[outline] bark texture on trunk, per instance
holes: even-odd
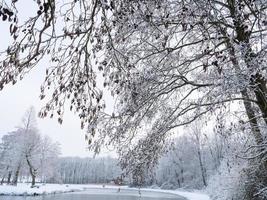
[[[15,172],[14,177],[12,181],[12,185],[17,185],[19,175],[21,166],[21,164],[19,164]]]
[[[34,168],[29,158],[30,157],[26,155],[26,160],[29,167],[29,171],[32,179],[31,186],[33,187],[35,185],[36,181],[36,174],[37,170],[35,169]]]
[[[248,117],[250,126],[256,142],[258,146],[259,145],[262,144],[263,140],[261,132],[259,128],[259,127],[256,115],[253,108],[252,103],[248,101],[243,101],[244,106],[246,111],[247,117]],[[242,97],[246,99],[249,98],[246,90],[242,90],[244,91],[241,91]]]
[[[8,173],[7,184],[10,184],[11,182],[12,172],[10,170]]]

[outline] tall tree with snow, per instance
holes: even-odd
[[[250,133],[254,139],[255,143],[252,149],[258,152],[254,159],[259,166],[258,171],[252,173],[253,180],[259,184],[249,190],[247,198],[253,199],[255,193],[259,199],[260,191],[267,187],[265,149],[265,129],[267,124],[266,51],[266,24],[267,9],[265,0],[156,0],[134,1],[116,0],[72,1],[56,4],[54,0],[50,1],[36,1],[39,7],[35,16],[30,16],[24,25],[19,22],[19,1],[11,4],[2,3],[1,13],[3,21],[10,20],[10,33],[14,40],[1,55],[0,89],[10,82],[14,83],[21,78],[45,56],[49,55],[53,65],[47,69],[45,82],[41,87],[41,99],[48,97],[46,106],[39,112],[40,117],[57,116],[58,122],[62,123],[66,99],[70,101],[70,110],[76,111],[81,119],[81,127],[88,125],[88,141],[91,148],[98,152],[103,145],[115,145],[118,150],[122,167],[142,178],[137,179],[141,181],[146,169],[151,169],[157,162],[160,154],[164,152],[167,140],[176,128],[188,124],[201,117],[212,113],[235,102],[242,102],[246,117],[245,123],[250,124]],[[105,104],[103,100],[103,92],[97,86],[96,82],[99,72],[104,76],[104,87],[108,88],[116,99],[114,113],[105,113]],[[60,21],[66,21],[59,28],[55,28]],[[53,89],[50,97],[48,89]]]
[[[1,165],[2,170],[1,171],[2,179],[1,183],[3,183],[6,178],[8,184],[11,183],[11,177],[12,179],[12,184],[17,185],[18,180],[21,176],[25,175],[25,172],[31,176],[31,183],[34,187],[37,178],[43,181],[50,178],[54,175],[54,171],[57,170],[56,165],[57,167],[58,157],[60,153],[59,144],[52,142],[50,138],[46,136],[42,137],[38,131],[35,116],[34,108],[32,107],[27,110],[22,120],[22,124],[18,127],[16,131],[11,132],[3,136],[1,146],[1,156],[2,160]]]

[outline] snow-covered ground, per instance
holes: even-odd
[[[92,184],[88,185],[78,184],[37,184],[37,187],[33,188],[32,189],[30,184],[20,183],[16,186],[6,185],[0,185],[0,195],[37,195],[50,194],[61,193],[72,192],[81,191],[92,188],[103,188],[103,185],[96,185]],[[108,186],[108,188],[118,188],[118,186]]]
[[[129,188],[126,186],[99,185],[92,185],[94,184],[86,185],[64,184],[46,184],[44,185],[40,184],[39,187],[32,188],[31,189],[30,184],[25,184],[21,183],[23,184],[18,184],[18,186],[2,185],[0,187],[0,195],[39,195],[48,194],[61,193],[72,192],[83,191],[91,189],[114,189],[118,190],[120,187],[120,190],[139,190],[136,188]],[[205,194],[198,192],[190,192],[178,190],[170,190],[152,189],[142,188],[141,191],[166,193],[179,195],[188,199],[189,200],[210,200],[210,198]]]
[[[208,195],[203,193],[204,192],[196,191],[190,192],[182,190],[170,190],[154,189],[147,189],[145,188],[140,190],[147,191],[162,192],[167,193],[179,195],[188,199],[189,200],[211,200]]]
[[[167,191],[174,194],[177,194],[186,198],[189,200],[210,200],[209,196],[208,195],[198,191],[190,192],[175,190],[173,191]]]
[[[67,192],[80,191],[84,189],[79,185],[71,185],[71,186],[55,184],[38,185],[38,187],[32,188],[31,189],[30,184],[18,184],[17,186],[5,185],[1,185],[0,188],[0,194],[3,195],[38,195],[45,194],[60,193]]]

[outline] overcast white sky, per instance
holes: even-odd
[[[26,111],[30,106],[34,106],[37,113],[44,103],[39,100],[40,86],[44,79],[45,71],[46,68],[49,64],[47,60],[41,63],[33,70],[21,81],[14,85],[9,85],[0,92],[0,138],[6,133],[12,130],[21,123],[21,119]],[[79,156],[83,157],[91,155],[86,148],[86,144],[84,137],[85,130],[81,131],[79,118],[72,113],[66,112],[62,126],[58,124],[56,119],[41,119],[37,118],[38,126],[41,133],[50,136],[54,141],[58,141],[61,145],[62,152],[62,156]],[[9,40],[9,24],[0,22],[0,51],[7,47],[7,44]],[[24,12],[28,14],[37,10],[32,8],[32,1],[19,1]],[[109,154],[106,151],[105,155]],[[115,155],[112,152],[110,155]]]

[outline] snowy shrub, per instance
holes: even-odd
[[[210,195],[212,200],[240,200],[241,195],[243,192],[242,182],[244,181],[244,171],[246,167],[247,169],[247,163],[243,161],[242,162],[242,163],[235,162],[230,164],[230,162],[228,159],[222,161],[221,165],[216,173],[212,176],[210,178],[208,182],[208,186],[206,190]]]
[[[166,182],[161,185],[161,189],[177,189],[177,187],[176,183],[175,183],[171,181],[168,181]]]

